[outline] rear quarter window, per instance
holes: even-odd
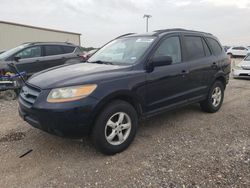
[[[222,54],[223,50],[221,46],[216,40],[211,38],[207,38],[208,42],[209,42],[210,46],[211,47],[214,54],[215,55],[217,56]]]
[[[75,49],[75,47],[73,46],[64,46],[62,47],[64,51],[64,53],[72,53]]]
[[[76,47],[75,52],[75,53],[79,53],[84,52],[79,48],[81,47]]]

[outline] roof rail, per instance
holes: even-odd
[[[116,39],[126,36],[134,34],[137,34],[135,33],[126,33],[128,34],[124,34],[119,36],[114,39]]]
[[[213,35],[210,33],[200,31],[190,30],[189,30],[181,28],[172,28],[174,29],[169,29],[155,30],[154,32],[157,34],[161,34],[166,32],[181,31],[182,32],[183,31],[188,32],[201,33],[209,35]]]
[[[38,44],[47,44],[48,42],[48,44],[52,43],[59,44],[66,44],[75,45],[73,43],[67,42],[51,42],[53,41],[46,42],[42,42],[36,41],[38,42],[25,42],[21,44],[31,44],[29,45]]]

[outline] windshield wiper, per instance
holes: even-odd
[[[87,62],[89,63],[93,63],[100,64],[113,65],[113,63],[112,62],[108,62],[99,60],[95,61],[88,62],[90,61]]]

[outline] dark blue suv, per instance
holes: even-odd
[[[122,151],[128,147],[135,137],[138,125],[138,119],[146,118],[150,116],[192,103],[200,103],[201,109],[211,113],[218,111],[223,103],[224,91],[229,80],[230,68],[230,62],[217,38],[208,33],[178,29],[167,29],[145,34],[132,34],[124,35],[113,40],[100,49],[85,63],[63,66],[59,68],[53,68],[33,75],[22,89],[19,99],[19,108],[20,116],[31,125],[47,132],[61,136],[80,137],[84,135],[90,135],[96,148],[106,154],[114,154]]]

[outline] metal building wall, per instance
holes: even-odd
[[[47,29],[41,29],[33,27],[29,27],[20,25],[10,24],[0,22],[0,51],[7,50],[11,48],[15,47],[23,43],[28,42],[68,42],[73,43],[77,45],[80,45],[80,34],[67,32],[53,30]]]

